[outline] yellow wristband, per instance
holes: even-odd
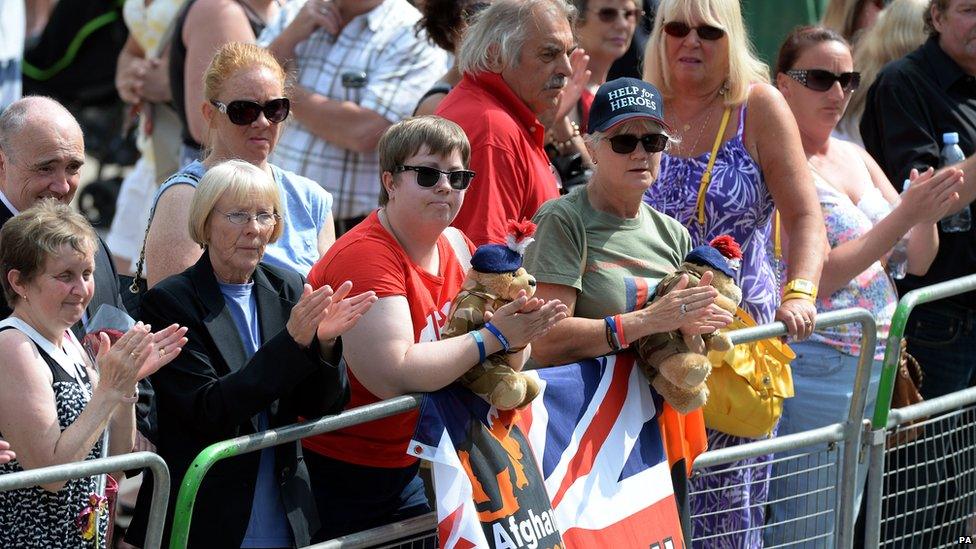
[[[786,285],[783,291],[784,295],[786,294],[797,293],[809,295],[811,298],[815,299],[817,295],[817,286],[811,281],[797,278],[789,281]]]
[[[784,302],[793,299],[802,299],[810,302],[815,304],[815,298],[811,295],[799,292],[791,292],[783,295],[782,302]]]

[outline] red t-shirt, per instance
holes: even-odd
[[[412,261],[390,233],[383,227],[375,210],[367,219],[339,238],[323,258],[318,261],[309,273],[308,281],[315,288],[328,284],[335,288],[347,279],[353,282],[352,295],[373,289],[379,297],[406,296],[409,307],[415,343],[439,340],[452,300],[460,290],[465,274],[446,236],[441,235],[437,242],[440,270],[439,276],[428,273]],[[406,467],[417,459],[405,453],[416,426],[419,413],[415,410],[303,440],[303,447],[335,459],[366,466],[381,467]],[[354,374],[355,364],[348,369],[351,393],[347,409],[381,401],[360,383]]]
[[[474,76],[466,75],[438,106],[436,114],[455,122],[464,130],[471,144],[470,167],[476,174],[453,225],[466,234],[476,245],[505,242],[507,222],[512,219],[531,219],[541,204],[558,196],[557,180],[544,149],[544,128],[527,105],[518,98],[498,74],[485,72]]]

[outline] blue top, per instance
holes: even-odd
[[[318,235],[324,226],[332,208],[333,198],[331,194],[312,180],[294,173],[271,165],[272,173],[279,188],[283,211],[284,230],[277,241],[268,245],[262,261],[272,265],[296,271],[305,277],[319,257],[318,246]],[[186,177],[172,177],[161,185],[155,196],[153,207],[154,209],[162,193],[175,185],[186,184],[195,188],[207,169],[200,161],[194,161],[183,168],[175,175],[188,174],[195,176],[196,180]]]
[[[290,547],[294,545],[293,536],[282,501],[279,487],[275,477],[275,456],[273,447],[261,450],[258,472],[250,518],[241,548]],[[227,284],[218,282],[226,304],[238,330],[248,358],[252,356],[260,346],[261,341],[256,299],[253,294],[253,282],[245,284]],[[268,412],[264,411],[258,414],[258,430],[269,429]]]

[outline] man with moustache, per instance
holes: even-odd
[[[258,43],[268,48],[279,61],[295,70],[297,83],[290,95],[295,122],[286,126],[271,161],[277,165],[315,180],[334,196],[333,212],[339,234],[344,233],[377,207],[380,193],[380,172],[376,146],[380,137],[391,124],[411,115],[416,104],[432,83],[448,70],[447,54],[427,40],[426,34],[414,31],[421,14],[405,0],[307,0],[287,4],[259,37]]]
[[[476,245],[505,241],[507,220],[531,218],[542,203],[559,195],[557,181],[544,149],[545,128],[538,118],[556,107],[561,92],[572,72],[570,56],[576,45],[569,20],[576,14],[574,8],[563,0],[498,0],[482,12],[468,29],[458,52],[457,65],[463,76],[461,81],[439,105],[436,114],[455,122],[463,128],[471,143],[470,169],[477,172],[453,225],[463,231]]]

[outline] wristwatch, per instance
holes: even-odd
[[[817,295],[817,286],[811,281],[797,278],[789,281],[784,288],[784,294],[797,293],[808,295],[815,299]]]

